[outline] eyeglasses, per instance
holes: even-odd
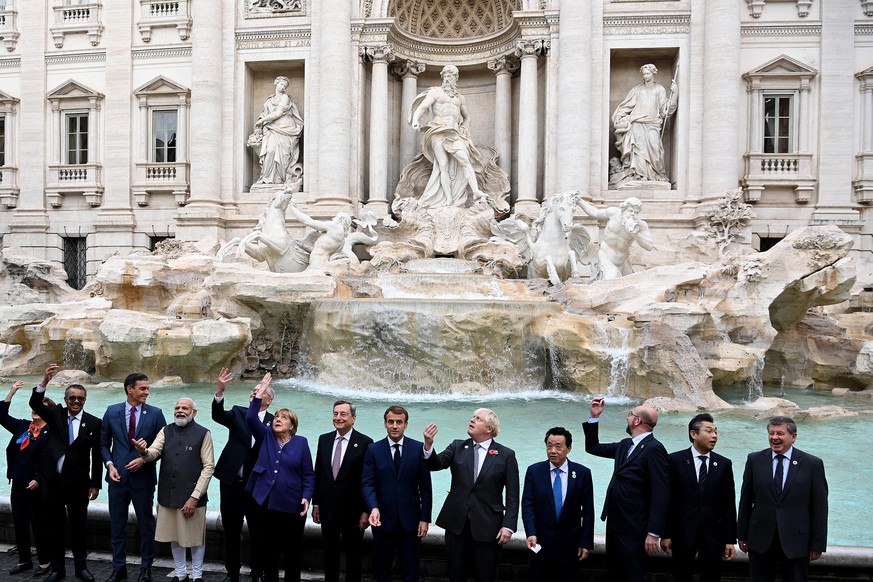
[[[67,396],[66,399],[71,402],[85,402],[86,398],[85,396]]]
[[[642,420],[642,418],[638,415],[633,412],[634,411],[629,411],[627,414],[627,418],[629,418],[632,416],[638,419]]]

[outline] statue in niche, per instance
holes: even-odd
[[[478,148],[473,144],[469,129],[470,121],[464,96],[458,92],[457,85],[459,74],[457,67],[448,64],[441,71],[442,85],[431,88],[417,96],[410,111],[409,122],[414,130],[423,131],[422,152],[403,172],[398,187],[398,198],[414,194],[422,208],[469,207],[478,200],[486,200],[498,212],[505,213],[510,209],[506,197],[509,187],[505,175],[496,164],[496,155],[489,152],[490,148]],[[419,189],[422,173],[428,177],[426,183]]]
[[[678,94],[675,78],[671,83],[671,90],[668,98],[665,88],[653,80],[658,69],[652,64],[645,64],[639,69],[644,81],[631,89],[625,98],[617,107],[612,117],[616,140],[615,144],[620,154],[620,164],[617,168],[611,168],[610,184],[618,186],[631,181],[669,182],[665,167],[662,137],[664,124],[667,118],[677,110]]]
[[[409,260],[436,257],[451,257],[478,262],[495,267],[498,263],[518,266],[515,246],[509,241],[491,240],[491,222],[509,213],[508,195],[510,188],[508,176],[497,164],[498,154],[493,148],[474,144],[470,135],[470,118],[465,99],[457,90],[458,68],[449,64],[441,70],[442,86],[430,88],[416,97],[409,112],[408,121],[415,130],[424,132],[421,152],[403,170],[394,194],[391,213],[401,221],[386,220],[384,224],[392,232],[391,240],[378,243],[372,250],[372,264],[378,268],[396,269]]]
[[[647,223],[638,217],[643,203],[635,197],[627,198],[618,208],[610,207],[599,209],[580,197],[575,200],[585,213],[594,218],[607,221],[600,239],[598,255],[599,264],[595,280],[620,278],[633,273],[629,258],[630,247],[635,241],[645,250],[654,250],[655,246]]]
[[[263,111],[256,121],[254,132],[247,141],[248,146],[258,148],[261,173],[258,184],[288,184],[296,178],[294,168],[299,158],[300,150],[299,146],[304,124],[296,106],[285,92],[290,84],[286,76],[278,76],[274,82],[276,92],[265,101]]]

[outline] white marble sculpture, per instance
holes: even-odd
[[[359,262],[351,248],[356,244],[373,245],[378,237],[373,228],[376,218],[369,212],[363,221],[358,221],[348,213],[341,212],[337,214],[329,221],[318,220],[311,217],[299,209],[292,199],[289,207],[291,212],[302,224],[319,233],[312,246],[306,271],[324,269],[333,261],[346,260],[354,264]],[[353,229],[358,225],[363,226],[370,233],[357,232]]]
[[[296,239],[291,236],[286,227],[285,220],[285,213],[292,199],[292,189],[288,188],[278,192],[268,204],[251,233],[241,239],[237,237],[227,242],[219,251],[217,255],[218,260],[222,261],[229,251],[236,245],[238,258],[245,254],[260,262],[266,262],[270,271],[278,273],[295,273],[304,271],[309,264],[311,253],[319,232],[309,229],[303,239]]]
[[[413,128],[423,132],[422,151],[403,170],[395,191],[392,212],[401,219],[400,223],[385,222],[392,230],[392,241],[383,241],[374,247],[372,264],[382,268],[395,266],[412,259],[448,256],[489,264],[514,262],[515,248],[509,241],[497,242],[491,240],[491,222],[509,213],[508,195],[510,188],[508,176],[497,164],[498,154],[492,147],[474,145],[469,132],[470,120],[464,97],[457,90],[458,69],[448,64],[442,71],[443,84],[421,93],[412,103],[408,120]]]
[[[671,83],[671,89],[669,98],[664,87],[653,80],[658,69],[652,64],[645,64],[639,69],[644,81],[631,89],[625,98],[617,107],[612,117],[616,140],[615,144],[621,156],[619,169],[610,178],[610,183],[619,186],[629,181],[656,182],[666,183],[669,189],[669,178],[666,172],[662,137],[664,124],[667,118],[677,110],[678,92],[675,79]]]
[[[579,191],[557,193],[543,203],[539,216],[530,226],[525,222],[513,216],[498,223],[493,223],[492,230],[498,239],[511,241],[517,246],[518,252],[526,261],[528,278],[548,278],[551,283],[556,286],[569,279],[580,280],[580,262],[591,263],[588,259],[590,240],[587,230],[581,225],[573,225],[573,216],[576,204],[579,199]]]
[[[477,200],[486,200],[499,213],[507,213],[510,208],[506,199],[509,189],[508,179],[496,163],[497,155],[492,148],[474,146],[470,132],[470,120],[464,96],[457,90],[458,68],[448,64],[441,71],[443,82],[441,86],[431,88],[415,97],[409,115],[409,124],[417,131],[423,131],[422,152],[403,170],[394,199],[410,196],[416,197],[421,208],[469,207]]]
[[[628,198],[618,207],[597,208],[579,196],[576,201],[585,213],[594,218],[607,221],[600,238],[598,257],[599,266],[595,279],[616,279],[634,272],[629,259],[630,247],[635,242],[645,250],[654,250],[655,246],[647,223],[638,217],[643,203],[635,197]]]
[[[265,100],[262,113],[255,122],[255,132],[247,139],[247,145],[258,148],[261,173],[258,184],[288,184],[296,177],[293,169],[299,158],[300,150],[300,140],[304,124],[296,106],[285,92],[289,84],[288,77],[280,76],[274,80],[275,93]]]

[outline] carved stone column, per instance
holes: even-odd
[[[740,3],[730,0],[705,0],[704,24],[705,38],[703,67],[705,102],[703,109],[703,135],[702,192],[704,196],[737,187],[737,168],[732,164],[724,162],[725,151],[733,151],[739,142],[740,112],[738,93],[725,89],[725,79],[739,79],[740,47],[740,31],[736,23],[740,21]],[[681,91],[684,83],[688,83],[692,75],[684,71],[677,82]]]
[[[400,120],[400,141],[399,164],[401,168],[409,164],[418,151],[418,132],[412,129],[408,121],[412,104],[418,93],[417,83],[418,77],[426,68],[425,64],[415,60],[409,60],[395,65],[394,72],[402,79],[402,90]]]
[[[521,59],[521,83],[519,109],[518,183],[515,210],[535,217],[539,210],[537,177],[539,152],[538,143],[538,113],[537,58],[548,49],[548,42],[541,39],[519,40],[514,54]]]
[[[313,46],[317,46],[318,97],[317,102],[319,127],[316,161],[319,167],[317,173],[317,183],[310,185],[315,195],[315,203],[322,207],[318,212],[325,214],[340,211],[347,211],[352,208],[351,183],[352,118],[350,96],[354,65],[351,35],[351,3],[347,0],[320,0],[317,4],[318,27],[317,36],[313,30]],[[320,42],[315,45],[316,35]]]
[[[389,44],[379,46],[362,46],[359,53],[363,59],[372,63],[370,101],[369,134],[369,195],[366,210],[371,211],[378,217],[388,216],[387,172],[388,168],[388,64],[396,59]]]
[[[518,70],[518,65],[505,56],[487,62],[488,68],[494,72],[496,77],[495,106],[494,139],[495,147],[499,154],[499,165],[511,178],[512,164],[512,130],[511,126],[512,116],[511,83],[512,74]]]

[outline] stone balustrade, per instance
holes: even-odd
[[[64,194],[82,194],[90,206],[100,206],[102,201],[103,185],[103,164],[95,163],[74,165],[62,164],[52,164],[47,167],[49,171],[46,189],[46,197],[53,208],[62,206]]]
[[[804,203],[809,201],[816,184],[812,169],[812,153],[760,153],[756,152],[744,154],[745,168],[743,183],[746,202],[756,202],[760,200],[761,193],[767,186],[789,186],[794,188],[796,202]]]
[[[140,0],[140,17],[137,23],[142,40],[147,43],[151,41],[152,30],[156,28],[176,28],[181,41],[188,40],[192,24],[190,0]]]
[[[0,38],[5,44],[7,51],[11,52],[15,50],[19,34],[17,23],[17,11],[8,7],[4,10],[0,11]]]
[[[135,200],[139,206],[147,206],[150,194],[160,192],[171,192],[179,205],[184,205],[187,201],[190,190],[190,164],[186,162],[137,162],[133,190]]]
[[[73,5],[59,5],[53,7],[54,15],[54,24],[49,28],[56,48],[63,48],[66,35],[83,33],[87,34],[91,45],[96,47],[99,43],[104,29],[102,22],[102,4],[98,0],[86,3]]]

